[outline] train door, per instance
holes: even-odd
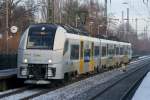
[[[124,46],[124,63],[128,63],[129,62],[128,59],[128,47],[126,46]]]
[[[83,59],[84,55],[84,42],[82,41],[80,41],[80,59],[79,72],[80,74],[83,73],[84,69],[84,57]]]
[[[89,69],[89,71],[94,71],[94,42],[91,43],[90,56]]]
[[[107,67],[107,44],[103,43],[101,43],[101,59],[100,63],[101,61],[101,66],[103,67]]]
[[[120,62],[119,49],[119,45],[117,43],[116,48],[116,54],[117,62],[117,66],[119,66]]]
[[[97,67],[95,68],[100,67],[100,44],[99,46],[97,42],[95,45],[94,43],[94,57],[93,55],[94,59],[94,67]]]
[[[89,41],[88,41],[84,43],[85,47],[84,45],[84,72],[89,72],[89,66],[91,58],[91,45]]]

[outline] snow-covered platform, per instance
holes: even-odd
[[[150,72],[147,73],[147,74],[138,88],[133,97],[132,100],[150,100]]]

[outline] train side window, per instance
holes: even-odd
[[[125,52],[125,55],[128,55],[128,47],[125,47],[124,51],[125,50],[124,54]]]
[[[120,50],[120,55],[123,55],[123,49],[125,48],[121,47]]]
[[[120,55],[122,55],[122,47],[120,47]]]
[[[116,55],[116,45],[114,45],[114,49],[113,52],[114,50],[113,55]]]
[[[90,57],[91,49],[84,49],[84,62],[89,62],[90,61]]]
[[[94,52],[94,43],[92,41],[91,51],[91,55],[93,58]]]
[[[79,58],[79,45],[71,45],[71,52],[70,59],[73,60],[78,60]]]
[[[95,46],[94,49],[94,56],[99,56],[100,52],[99,51],[99,46]]]
[[[109,45],[107,43],[106,51],[106,55],[105,56],[109,55],[108,49],[109,51]]]
[[[116,47],[116,55],[119,55],[119,47]]]
[[[108,55],[111,55],[111,49],[108,49]]]
[[[68,50],[68,48],[69,42],[70,41],[66,40],[64,45],[63,56]]]
[[[108,49],[109,55],[112,55],[110,56],[114,55],[114,49]]]
[[[114,53],[114,49],[112,45],[109,45],[108,50],[108,54],[112,56]]]
[[[112,55],[115,55],[115,48],[113,48],[112,51]]]
[[[81,41],[80,44],[80,59],[83,59],[83,41]]]
[[[104,46],[102,46],[102,55],[103,57],[106,56],[106,47]]]
[[[128,55],[130,55],[131,49],[131,47],[128,47]]]

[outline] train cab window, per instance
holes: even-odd
[[[27,49],[49,49],[49,50],[53,49],[54,41],[56,30],[57,28],[50,25],[37,25],[30,27],[29,30],[27,42]]]
[[[103,57],[106,56],[106,46],[102,46],[102,55]]]
[[[99,51],[99,46],[95,46],[94,49],[94,56],[99,56],[100,52]]]
[[[69,42],[70,41],[66,40],[64,45],[63,56],[68,50],[68,48]]]
[[[70,59],[73,60],[78,60],[79,58],[79,45],[71,45],[71,50]]]

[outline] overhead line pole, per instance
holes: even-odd
[[[124,18],[124,11],[122,11],[122,21],[123,29],[122,34],[123,32],[123,39],[125,39],[125,31]]]
[[[8,16],[9,10],[8,6],[9,6],[8,2],[10,1],[6,0],[6,52],[8,55],[8,38],[9,30],[8,32],[9,26],[9,16],[8,18],[9,14]]]
[[[138,33],[138,31],[137,33],[138,27],[138,19],[137,18],[135,19],[136,23],[136,37]]]
[[[127,32],[129,32],[129,8],[127,8],[127,26],[128,24],[127,28]]]
[[[107,18],[107,0],[105,0],[105,9],[104,13],[105,21],[105,35],[107,36],[108,35],[107,32],[107,23],[108,25]]]
[[[56,1],[52,0],[52,22],[55,23],[55,11],[54,13],[55,7],[54,9],[55,5],[54,7],[55,3],[55,2]]]
[[[128,36],[129,34],[129,8],[127,8],[127,33],[126,34],[127,38],[126,38],[128,41],[129,42]]]
[[[48,6],[47,10],[48,8],[47,15],[47,22],[50,23],[51,19],[51,13],[50,15],[51,11],[50,13],[51,9],[50,5],[51,7],[50,3],[51,4],[50,0],[47,0]]]

